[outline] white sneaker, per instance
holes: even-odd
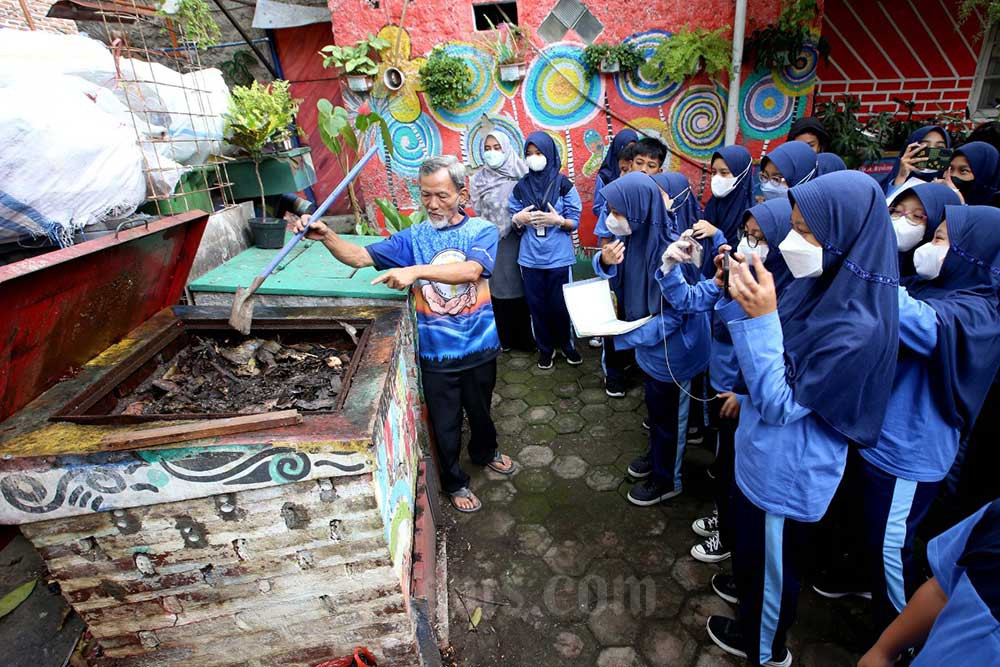
[[[718,532],[719,528],[717,511],[713,511],[712,515],[700,518],[696,520],[692,523],[692,530],[698,535],[706,538]]]
[[[730,550],[722,545],[718,532],[707,538],[702,542],[693,546],[690,551],[692,557],[701,562],[710,563],[718,563],[730,558],[731,554]]]

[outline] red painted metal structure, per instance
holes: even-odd
[[[104,350],[123,339],[127,333],[165,307],[179,301],[209,216],[196,210],[173,217],[15,263],[0,268],[0,313],[4,314],[5,325],[0,335],[0,422]]]

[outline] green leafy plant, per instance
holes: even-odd
[[[825,38],[815,38],[812,33],[812,25],[819,12],[817,0],[787,0],[776,23],[754,30],[744,45],[744,62],[753,59],[757,67],[771,69],[786,67],[794,63],[799,57],[807,41],[815,40],[819,55],[824,59],[828,57],[830,48]]]
[[[881,158],[883,144],[881,139],[885,134],[892,115],[886,112],[873,116],[863,123],[858,117],[857,113],[861,106],[858,98],[853,96],[845,96],[835,100],[818,105],[816,115],[830,135],[830,151],[842,157],[849,168],[855,168],[866,162],[872,162]]]
[[[496,27],[489,21],[491,28],[490,38],[485,37],[480,41],[494,56],[499,65],[513,64],[523,62],[530,47],[529,35],[524,28],[505,21]]]
[[[369,33],[367,37],[350,46],[327,45],[318,52],[323,58],[323,68],[342,68],[344,75],[375,76],[378,72],[378,65],[374,58],[377,53],[390,47],[391,43],[387,40],[373,35]]]
[[[454,108],[467,101],[472,91],[473,73],[461,58],[447,54],[441,46],[433,48],[425,64],[419,71],[423,87],[432,105],[445,109]]]
[[[590,76],[599,73],[604,62],[618,62],[620,72],[634,72],[644,61],[643,54],[633,45],[629,43],[622,43],[617,45],[597,44],[588,45],[584,50],[583,58],[586,71]]]
[[[644,78],[660,82],[668,80],[678,82],[695,75],[702,69],[711,77],[730,70],[731,62],[731,43],[723,36],[724,28],[711,31],[701,28],[690,29],[687,25],[669,38],[662,41],[656,48],[652,56],[640,68]]]
[[[387,199],[383,198],[375,198],[375,203],[382,212],[384,216],[386,229],[392,234],[396,233],[417,224],[426,218],[426,215],[422,209],[417,209],[408,215],[403,213]]]
[[[157,14],[178,24],[182,39],[200,49],[205,49],[218,43],[221,36],[221,30],[212,17],[208,6],[204,0],[178,0],[175,6],[172,2],[163,2],[157,10]]]
[[[380,133],[382,144],[391,157],[393,153],[392,141],[386,121],[377,112],[372,112],[366,103],[361,106],[353,119],[345,108],[333,105],[329,100],[321,99],[317,102],[318,115],[318,128],[324,144],[337,160],[343,173],[348,173],[352,167],[357,156],[365,150],[364,143],[371,134],[369,130],[375,129]],[[349,196],[356,223],[357,229],[369,229],[362,220],[360,207],[352,182],[348,187]]]
[[[237,86],[232,89],[228,110],[224,115],[227,141],[248,153],[253,160],[261,196],[261,216],[265,215],[264,187],[260,176],[259,163],[267,146],[288,139],[294,132],[294,117],[302,100],[292,98],[289,81],[277,80],[265,87],[255,80],[248,86]]]
[[[254,56],[247,50],[236,50],[230,59],[225,60],[219,63],[219,67],[227,84],[231,87],[236,86],[248,86],[255,80],[249,66],[254,64],[255,60]]]
[[[985,39],[991,27],[996,24],[1000,23],[1000,0],[962,0],[959,9],[959,20],[963,23],[972,16],[977,10],[986,13],[986,20],[983,22],[981,30],[977,36],[980,40]]]

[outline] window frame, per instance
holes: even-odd
[[[1000,57],[1000,26],[994,25],[989,30],[982,43],[969,100],[968,107],[973,120],[995,119],[1000,117],[1000,110],[993,106],[979,107],[979,100],[986,82],[986,73],[992,55],[996,52],[997,57]],[[1000,75],[990,76],[990,80],[1000,80]]]
[[[520,26],[520,9],[517,0],[482,0],[484,1],[473,2],[471,10],[472,14],[472,22],[474,32],[479,33],[489,32],[490,28],[485,28],[481,30],[477,27],[476,12],[476,7],[504,5],[514,5],[516,17],[514,21],[513,25]],[[497,22],[497,27],[502,22]]]

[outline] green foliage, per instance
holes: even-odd
[[[222,72],[226,82],[230,87],[239,86],[250,86],[254,80],[250,67],[255,61],[254,57],[248,50],[242,49],[234,52],[231,58],[223,61],[219,63],[219,68]]]
[[[201,49],[217,44],[221,36],[221,31],[211,15],[209,8],[204,0],[179,0],[175,12],[169,13],[165,12],[162,2],[156,13],[177,23],[183,40]]]
[[[456,107],[468,100],[472,90],[473,73],[461,58],[447,54],[442,47],[435,47],[432,51],[425,64],[419,71],[423,87],[429,98],[430,103],[436,107],[448,109]]]
[[[713,31],[702,28],[691,29],[686,26],[668,38],[661,42],[650,59],[640,67],[644,77],[653,81],[671,81],[680,82],[689,77],[694,77],[702,68],[711,77],[730,70],[732,45],[723,35],[724,27]]]
[[[500,24],[500,26],[495,26],[489,21],[491,28],[493,32],[489,38],[482,38],[482,43],[494,56],[498,65],[509,64],[523,62],[530,44],[527,31],[519,26],[506,22]]]
[[[634,72],[644,61],[643,54],[633,45],[629,43],[623,43],[613,46],[605,44],[591,44],[584,49],[583,58],[587,73],[593,75],[600,72],[601,63],[605,61],[618,63],[621,73]]]
[[[382,212],[384,216],[386,229],[393,235],[420,222],[427,216],[422,209],[416,210],[409,215],[404,214],[387,199],[381,198],[375,198],[375,203]]]
[[[757,67],[769,69],[781,68],[793,64],[801,52],[806,42],[813,39],[811,27],[818,13],[818,0],[787,0],[776,23],[754,31],[744,45],[743,58],[745,62],[753,58]],[[817,42],[817,49],[821,57],[825,59],[829,54],[829,45],[825,38],[820,37]]]
[[[959,20],[963,23],[972,16],[977,10],[986,14],[986,19],[983,23],[981,31],[978,35],[979,39],[984,39],[992,26],[1000,23],[1000,0],[962,0],[959,9]]]
[[[885,133],[889,121],[893,115],[885,112],[871,118],[866,122],[862,122],[857,115],[860,105],[859,98],[852,96],[845,96],[837,100],[820,104],[817,109],[816,115],[830,135],[831,139],[829,150],[841,156],[849,168],[855,168],[864,163],[875,161],[881,158],[883,146],[881,138]]]
[[[345,75],[356,75],[375,76],[378,72],[378,65],[374,59],[373,55],[391,46],[390,41],[375,36],[369,33],[367,37],[350,46],[327,45],[318,52],[323,58],[323,68],[342,68]]]

